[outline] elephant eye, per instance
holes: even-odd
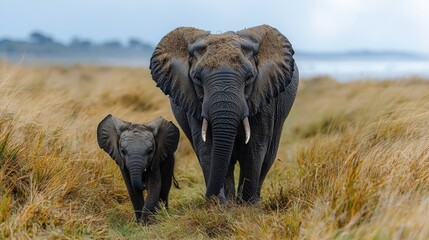
[[[121,148],[120,151],[121,155],[124,156],[125,156],[127,152],[126,151],[124,148]]]
[[[201,75],[199,72],[194,75],[196,76],[194,76],[196,81],[201,82]]]
[[[149,148],[146,153],[148,154],[146,155],[149,155],[153,153],[153,148]]]
[[[253,73],[249,73],[246,77],[245,84],[246,86],[250,84],[253,79],[254,76]]]
[[[194,74],[193,80],[194,84],[199,85],[197,86],[201,86],[202,82],[201,84],[201,74],[199,73],[195,73],[197,74]]]

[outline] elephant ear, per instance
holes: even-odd
[[[98,124],[97,131],[97,140],[100,148],[102,148],[105,152],[109,154],[112,159],[117,163],[121,170],[124,169],[124,162],[120,154],[119,149],[119,142],[120,134],[129,127],[131,123],[123,121],[109,114]]]
[[[293,56],[294,52],[291,44],[285,36],[281,34],[278,30],[268,25],[262,25],[242,30],[237,32],[238,35],[253,42],[258,47],[255,53],[255,57],[257,64],[258,74],[255,80],[252,92],[248,100],[250,115],[254,115],[276,98],[280,94],[285,91],[287,87],[291,82],[294,70],[294,61]]]
[[[186,27],[179,27],[169,33],[163,37],[155,49],[150,62],[150,66],[152,77],[164,94],[169,95],[172,101],[184,111],[195,116],[201,114],[201,105],[194,88],[192,81],[189,77],[189,54],[188,50],[189,46],[197,40],[209,34],[209,32],[194,28]]]
[[[153,131],[154,136],[156,145],[156,149],[151,163],[151,170],[153,171],[159,168],[160,164],[164,161],[170,156],[173,155],[177,148],[180,134],[178,128],[170,121],[168,121],[161,117],[157,117],[156,119],[146,124],[145,125]]]

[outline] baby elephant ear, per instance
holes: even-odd
[[[153,171],[159,168],[160,164],[164,161],[170,156],[173,155],[177,148],[180,134],[178,128],[170,121],[168,121],[161,117],[157,117],[156,119],[146,124],[146,126],[152,129],[155,139],[156,145],[156,149],[151,165],[151,170]]]
[[[119,152],[119,138],[121,133],[130,126],[131,123],[123,121],[109,114],[100,122],[97,128],[97,140],[100,148],[101,148],[113,158],[119,166],[121,170],[124,169],[124,162]]]

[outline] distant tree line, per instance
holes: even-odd
[[[133,48],[151,48],[152,46],[132,36],[128,41],[127,45],[123,45],[120,41],[112,40],[106,41],[100,44],[102,46],[116,48],[126,47]],[[45,34],[38,31],[30,33],[30,42],[37,44],[61,44],[53,39],[53,38]],[[92,46],[99,45],[94,43],[87,39],[83,39],[76,37],[70,41],[69,46],[87,48]]]
[[[90,40],[76,37],[72,39],[69,43],[65,44],[61,42],[56,40],[52,37],[47,34],[43,33],[39,31],[35,31],[30,34],[28,40],[22,40],[0,39],[0,52],[7,52],[11,53],[16,52],[21,52],[23,48],[28,49],[36,48],[38,51],[51,52],[65,51],[66,49],[83,50],[93,49],[104,50],[118,51],[125,50],[130,50],[149,51],[153,50],[153,46],[149,44],[142,41],[135,37],[130,38],[126,44],[124,44],[117,40],[110,40],[100,43],[95,43]]]

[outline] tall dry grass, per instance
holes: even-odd
[[[315,239],[429,239],[429,82],[416,78],[382,81],[360,81],[342,84],[328,78],[317,78],[301,82],[296,103],[286,123],[276,162],[270,172],[264,186],[262,202],[256,206],[207,206],[203,201],[204,185],[201,170],[186,138],[182,134],[177,155],[175,174],[182,189],[172,189],[170,209],[158,212],[156,224],[145,226],[135,225],[131,205],[117,166],[97,145],[94,132],[99,121],[109,113],[129,121],[144,123],[159,115],[174,120],[167,98],[154,85],[147,70],[90,66],[25,68],[1,62],[0,67],[0,238],[62,238],[66,239],[85,238],[164,238],[169,239],[222,238],[279,239],[292,238]]]

